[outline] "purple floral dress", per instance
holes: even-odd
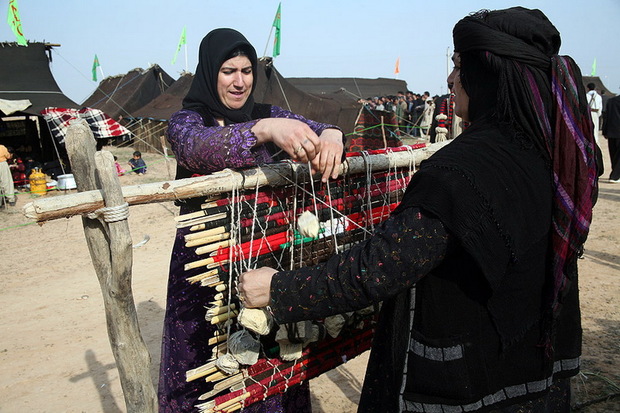
[[[185,371],[204,365],[212,355],[212,347],[207,342],[213,335],[215,327],[205,320],[205,307],[213,298],[215,290],[188,283],[186,279],[201,272],[200,268],[185,272],[184,265],[188,262],[198,259],[193,249],[184,247],[184,237],[189,231],[188,227],[177,230],[170,266],[165,320],[164,324],[158,394],[160,412],[187,412],[196,411],[197,398],[211,388],[199,379],[188,383],[185,379]],[[267,163],[272,160],[270,153],[263,145],[256,146],[256,137],[251,129],[259,120],[225,126],[206,126],[200,114],[190,110],[181,110],[171,117],[167,134],[179,165],[193,173],[204,174],[228,168],[248,167]],[[283,394],[271,397],[263,402],[255,403],[243,411],[252,413],[269,412],[311,412],[309,387],[306,381]],[[271,117],[296,119],[304,122],[319,136],[325,129],[333,126],[312,121],[278,107],[271,106]],[[181,206],[181,215],[192,211],[192,206]]]

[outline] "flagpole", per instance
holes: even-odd
[[[102,80],[105,79],[105,75],[102,69],[102,67],[103,66],[99,65],[99,69],[102,76]]]
[[[188,61],[187,46],[187,42],[185,42],[185,72],[188,72]]]
[[[263,57],[267,56],[266,55],[267,48],[269,47],[269,44],[271,36],[272,35],[274,26],[272,24],[271,28],[267,42],[264,53],[263,52]]]
[[[276,28],[276,32],[274,41],[273,58],[277,57],[280,53],[280,40],[281,18],[281,2],[280,2],[273,22],[271,28],[263,56],[264,58],[266,55],[267,49],[269,46],[269,44],[274,27]]]
[[[446,70],[447,68],[446,75],[446,79],[450,74],[450,47],[447,47],[446,56]]]

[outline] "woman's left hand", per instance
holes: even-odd
[[[252,308],[267,307],[270,302],[270,288],[272,276],[278,271],[269,267],[263,267],[240,274],[238,286],[239,293],[245,307]]]
[[[339,175],[343,149],[343,142],[342,133],[339,129],[328,128],[323,131],[319,137],[321,143],[319,152],[311,161],[311,165],[314,173],[318,172],[322,174],[322,181],[326,183],[330,176],[332,179],[336,179]]]

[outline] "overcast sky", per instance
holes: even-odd
[[[597,63],[597,74],[611,92],[620,93],[620,54],[617,44],[620,34],[620,0],[552,0],[524,1],[484,0],[479,1],[457,0],[427,1],[407,0],[283,0],[282,5],[282,32],[281,55],[275,59],[276,68],[286,77],[323,77],[398,78],[406,81],[410,90],[440,95],[446,91],[447,55],[452,53],[452,28],[461,17],[480,9],[499,9],[517,5],[542,9],[562,34],[561,54],[571,55],[580,66],[584,75],[590,75],[595,58]],[[197,49],[202,38],[213,28],[230,27],[241,31],[255,47],[259,56],[264,54],[278,4],[278,0],[238,0],[234,1],[190,0],[108,0],[104,1],[62,0],[46,1],[18,0],[24,34],[28,40],[62,44],[53,53],[52,71],[62,91],[77,103],[82,103],[95,89],[98,83],[92,81],[91,68],[96,53],[105,76],[121,75],[137,67],[145,69],[156,62],[175,80],[186,68],[193,73],[197,62]],[[15,39],[6,21],[7,0],[0,2],[3,10],[0,39],[9,42]],[[183,27],[187,26],[187,56],[183,47],[175,65],[171,64]],[[400,74],[394,75],[395,62],[400,57]],[[266,55],[272,55],[270,40]]]

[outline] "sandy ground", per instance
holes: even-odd
[[[20,208],[35,197],[25,192],[19,195],[17,207],[0,210],[0,246],[2,268],[0,272],[0,302],[2,314],[0,321],[0,412],[124,412],[125,408],[116,366],[109,345],[100,288],[89,256],[80,218],[61,219],[37,225],[22,216]],[[574,405],[586,412],[620,411],[620,396],[606,401],[597,401],[620,391],[620,185],[607,183],[608,169],[600,182],[600,195],[584,257],[580,262],[584,337],[583,374],[574,381]],[[177,211],[171,202],[131,207],[129,223],[134,245],[148,237],[146,244],[133,250],[133,290],[142,332],[152,358],[152,381],[156,384],[169,257],[175,228],[173,218]],[[361,388],[368,354],[366,353],[337,369],[311,381],[314,412],[355,412]],[[144,154],[150,171],[144,176],[121,176],[122,186],[166,180],[174,168],[157,155]],[[130,158],[131,149],[108,148],[122,160]],[[62,192],[54,191],[45,196],[63,196]],[[604,153],[608,168],[608,155],[605,148]]]

